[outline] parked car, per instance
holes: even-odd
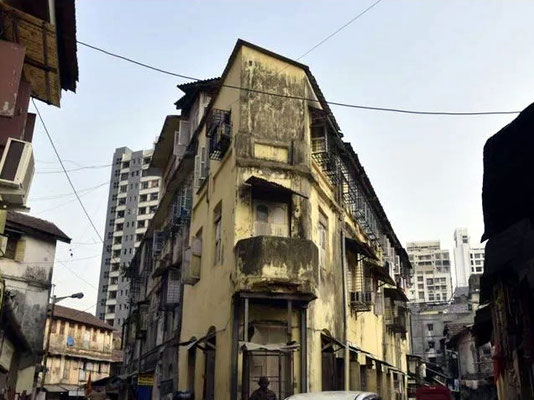
[[[416,400],[449,400],[453,398],[450,391],[447,387],[441,386],[424,386],[418,388],[416,392]]]
[[[370,392],[352,391],[325,391],[323,392],[314,392],[298,394],[292,395],[285,400],[381,400],[380,396],[375,393]]]

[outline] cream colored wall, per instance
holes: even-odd
[[[310,303],[308,311],[308,379],[310,392],[321,390],[321,332],[326,329],[338,340],[343,340],[343,309],[340,249],[341,241],[341,217],[345,223],[346,218],[334,201],[333,188],[308,154],[306,164],[310,170],[312,179],[308,180],[290,173],[274,172],[267,168],[236,168],[236,151],[233,143],[222,162],[211,161],[209,182],[195,195],[190,234],[192,238],[202,228],[203,237],[201,279],[195,286],[185,286],[182,334],[183,341],[204,336],[212,325],[217,330],[216,377],[215,392],[221,394],[219,398],[228,398],[230,391],[231,333],[233,282],[235,267],[233,247],[241,239],[251,237],[253,233],[253,217],[251,203],[240,198],[238,189],[248,177],[253,174],[302,192],[309,196],[310,227],[307,238],[319,243],[317,228],[320,209],[327,215],[329,224],[328,230],[327,267],[318,271],[319,279],[318,298]],[[375,316],[372,311],[349,318],[349,341],[380,358],[384,355],[382,337],[391,347],[392,335],[386,332],[382,316]],[[241,69],[254,68],[256,62],[274,71],[282,71],[288,81],[297,82],[307,82],[304,71],[252,49],[243,46],[230,70],[225,82],[234,85],[247,85],[240,78]],[[222,87],[213,107],[232,111],[233,134],[248,134],[254,124],[247,109],[248,93],[242,92],[239,102],[239,91]],[[222,199],[223,265],[213,265],[214,247],[213,210]],[[251,146],[258,159],[269,159],[282,165],[285,158],[284,151],[268,146]],[[251,308],[250,316],[252,320],[261,311],[262,316],[284,321],[288,317],[285,309]],[[195,393],[200,397],[202,392],[204,365],[204,358],[201,351],[197,351]],[[180,389],[188,389],[187,367],[188,353],[184,350],[179,353]],[[294,380],[297,393],[300,386],[300,357],[295,352],[294,361]],[[384,372],[383,385],[387,397],[393,396],[391,374]],[[304,114],[305,140],[309,150],[309,118],[307,110]],[[300,341],[298,326],[300,321],[294,313],[293,338]],[[205,128],[198,138],[199,148],[206,145]],[[376,385],[376,372],[372,370],[369,383]],[[351,371],[353,378],[359,380],[359,369]],[[402,345],[404,361],[408,342]],[[238,372],[238,380],[241,381],[241,365]],[[349,220],[352,225],[359,231],[354,222]],[[399,368],[405,370],[405,364]],[[351,387],[357,386],[353,381]]]
[[[230,393],[228,373],[230,367],[232,300],[233,289],[232,280],[235,262],[233,252],[234,241],[235,195],[235,161],[231,147],[221,161],[210,160],[209,178],[200,189],[194,189],[190,235],[191,239],[202,228],[202,250],[200,279],[194,286],[186,285],[184,289],[184,304],[189,305],[183,308],[182,340],[188,340],[193,337],[200,338],[206,335],[212,326],[217,332],[216,370],[215,383],[215,393]],[[223,87],[212,106],[218,109],[231,110],[233,130],[234,134],[239,128],[239,91]],[[221,265],[215,265],[214,260],[215,251],[214,208],[221,204],[223,260]],[[179,385],[181,389],[188,389],[187,365],[188,351],[180,351],[179,356]],[[203,389],[204,357],[201,351],[197,351],[195,393],[202,393]],[[240,64],[235,63],[229,72],[224,83],[239,86]],[[204,127],[198,138],[198,150],[204,146],[208,147]]]

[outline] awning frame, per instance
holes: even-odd
[[[296,195],[308,199],[308,196],[305,195],[290,188],[288,188],[280,184],[252,175],[244,182],[252,187],[257,188],[268,193],[270,192],[279,193],[283,195],[289,195],[287,196]]]
[[[345,235],[345,244],[348,250],[356,254],[362,255],[366,258],[376,260],[378,261],[378,258],[370,246],[366,243],[356,238],[352,238]]]

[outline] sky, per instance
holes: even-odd
[[[460,0],[385,0],[299,61],[309,65],[328,101],[375,106],[424,110],[459,111],[522,110],[534,100],[534,52],[530,51],[534,30],[534,1]],[[472,244],[478,244],[483,230],[481,202],[483,145],[488,138],[513,119],[514,115],[456,117],[408,115],[332,107],[346,140],[352,143],[401,242],[436,239],[452,253],[454,228],[468,227]],[[294,59],[300,56],[374,2],[370,1],[236,1],[98,1],[77,0],[77,40],[184,75],[206,78],[220,76],[238,37]],[[181,95],[176,85],[186,80],[150,71],[78,45],[80,78],[76,94],[63,92],[61,109],[38,102],[38,106],[67,168],[92,167],[71,172],[72,180],[96,225],[103,237],[113,149],[124,146],[137,150],[152,147],[167,114],[177,114],[173,104]],[[64,305],[95,312],[102,245],[74,197],[41,125],[37,122],[33,140],[36,170],[29,201],[32,215],[52,221],[72,238],[72,244],[58,244],[53,280],[58,297],[83,290],[85,298],[65,300]]]

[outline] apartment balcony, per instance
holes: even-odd
[[[386,321],[386,326],[392,331],[396,333],[401,333],[405,334],[407,332],[407,328],[406,317],[403,315],[397,315],[399,316],[395,316],[390,319]]]
[[[237,269],[236,290],[246,292],[260,292],[273,294],[311,295],[315,298],[318,285],[318,250],[315,244],[310,240],[270,236],[257,236],[241,240],[236,244],[235,250]]]

